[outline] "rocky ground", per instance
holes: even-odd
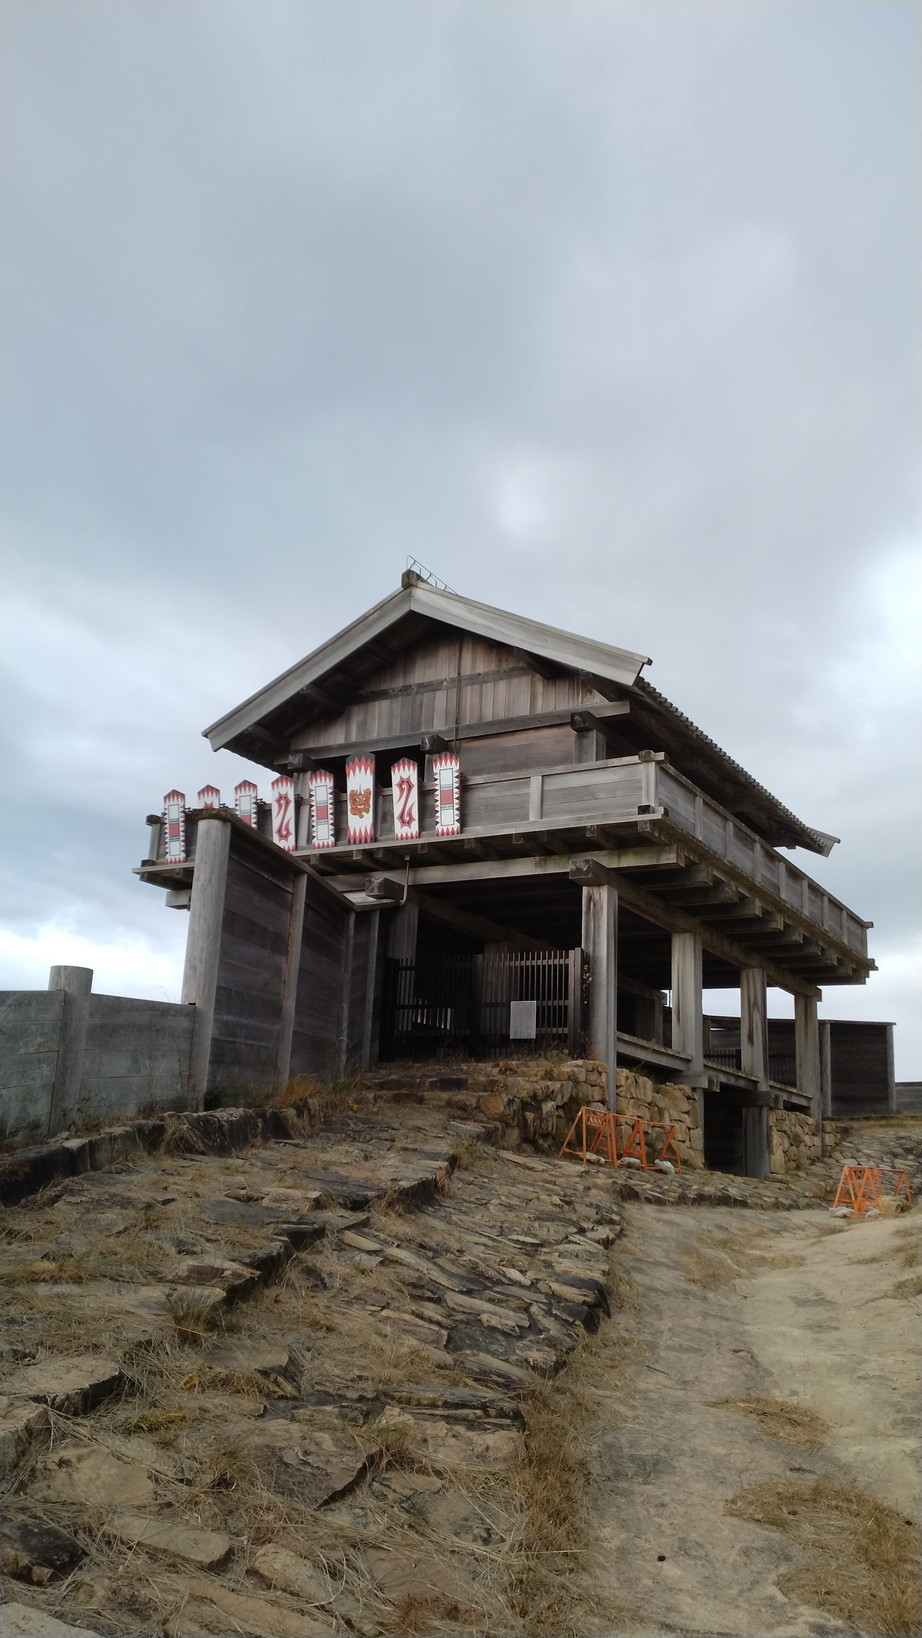
[[[392,1087],[334,1112],[320,1130],[285,1119],[286,1137],[225,1153],[232,1115],[167,1121],[162,1149],[57,1181],[2,1212],[0,1258],[4,1281],[0,1470],[7,1490],[0,1533],[4,1633],[62,1638],[68,1632],[184,1638],[232,1633],[262,1638],[311,1638],[315,1634],[587,1632],[582,1573],[590,1522],[580,1488],[586,1429],[579,1377],[628,1336],[618,1269],[623,1199],[703,1206],[703,1212],[654,1214],[675,1227],[726,1206],[814,1208],[823,1179],[761,1183],[697,1172],[693,1178],[627,1173],[484,1144],[489,1128],[458,1118],[449,1093]],[[617,1599],[599,1582],[592,1607],[615,1623]]]

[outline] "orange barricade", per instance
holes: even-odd
[[[566,1153],[580,1156],[584,1165],[592,1154],[614,1166],[617,1165],[616,1137],[613,1113],[583,1106],[569,1129],[559,1153],[560,1157]],[[571,1140],[579,1127],[578,1147],[571,1145]]]
[[[633,1119],[631,1132],[627,1143],[615,1163],[619,1165],[632,1159],[638,1163],[644,1171],[648,1169],[648,1164],[644,1128],[644,1122],[640,1119]],[[631,1117],[617,1117],[623,1120],[631,1119]]]
[[[897,1175],[897,1182],[894,1189],[893,1199],[898,1199],[903,1191],[905,1195],[906,1202],[908,1207],[912,1207],[912,1196],[908,1181],[906,1171],[900,1170]]]
[[[656,1156],[654,1164],[665,1161],[673,1163],[677,1171],[681,1172],[681,1161],[679,1152],[675,1125],[663,1122],[649,1122],[648,1126],[662,1129],[667,1133],[662,1147]]]
[[[844,1164],[842,1170],[832,1210],[843,1208],[856,1219],[864,1217],[872,1210],[880,1216],[882,1208],[882,1200],[879,1167]]]

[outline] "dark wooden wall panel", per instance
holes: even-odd
[[[830,1053],[832,1108],[833,1119],[864,1113],[885,1112],[894,1106],[892,1042],[892,1026],[885,1023],[833,1020],[830,1029]]]

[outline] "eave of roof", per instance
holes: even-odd
[[[841,839],[808,826],[721,748],[682,712],[644,678],[638,677],[631,690],[633,694],[650,701],[656,709],[674,721],[688,739],[696,744],[709,756],[716,760],[748,789],[754,793],[778,818],[782,825],[789,828],[797,844],[826,857]]]

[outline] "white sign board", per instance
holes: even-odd
[[[536,1039],[536,1023],[537,1003],[534,999],[524,1001],[514,1001],[510,1003],[510,1024],[509,1031],[510,1039],[531,1040]]]

